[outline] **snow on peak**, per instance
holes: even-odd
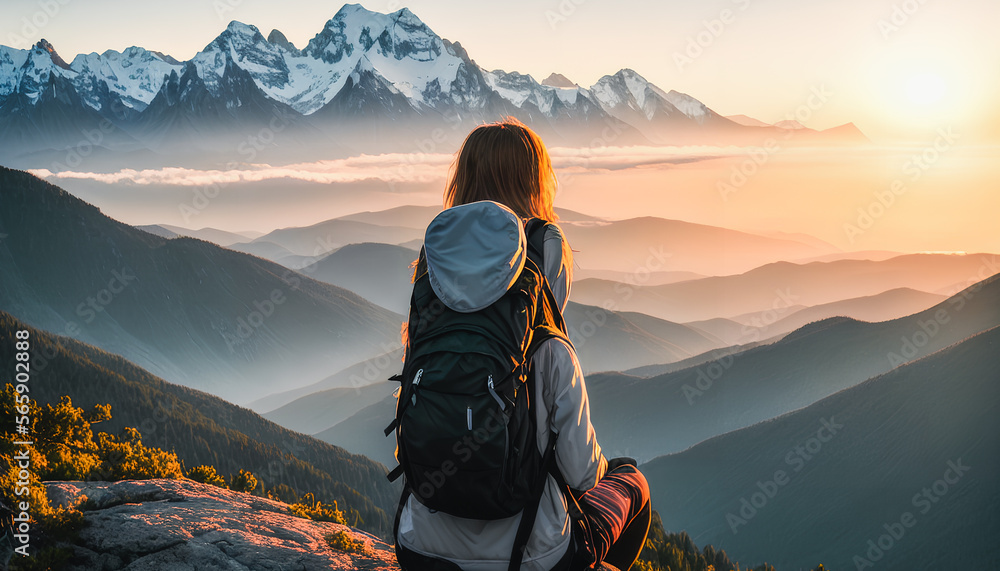
[[[244,36],[251,40],[255,39],[255,36],[260,35],[263,37],[256,26],[245,24],[238,21],[234,20],[230,22],[225,31],[231,35]]]
[[[665,94],[665,99],[673,105],[685,115],[700,122],[709,115],[710,111],[703,103],[687,94],[672,90]]]
[[[58,54],[52,44],[43,38],[33,47],[48,53],[52,63],[64,69],[69,70],[70,66]]]
[[[553,108],[558,100],[564,105],[572,105],[576,104],[578,97],[583,90],[577,86],[566,88],[540,84],[530,75],[513,72],[508,73],[501,70],[494,70],[483,74],[488,86],[502,97],[522,109],[526,103],[534,104],[543,114],[551,116],[554,112]]]
[[[125,105],[142,111],[149,104],[158,92],[166,76],[174,70],[179,70],[183,65],[169,62],[160,54],[133,45],[122,52],[107,50],[101,54],[93,53],[76,55],[70,67],[78,74],[75,84],[86,102],[96,109],[100,109],[100,103],[90,87],[95,79],[106,84],[111,92],[119,95]]]
[[[371,11],[358,4],[345,4],[300,51],[277,29],[264,37],[256,26],[233,20],[216,38],[188,62],[179,62],[168,56],[137,47],[78,56],[67,66],[45,39],[28,51],[0,47],[0,100],[17,90],[36,95],[54,73],[72,81],[86,103],[98,110],[105,98],[97,87],[102,82],[127,105],[142,112],[161,89],[166,76],[181,75],[189,64],[211,94],[225,98],[222,79],[230,65],[243,70],[266,96],[308,116],[333,100],[353,74],[357,79],[369,73],[395,93],[403,94],[416,106],[484,105],[491,91],[518,107],[537,108],[542,114],[553,117],[579,104],[591,110],[596,103],[604,112],[633,121],[651,120],[659,114],[706,118],[711,112],[694,98],[675,92],[666,93],[628,67],[601,79],[587,90],[556,72],[540,83],[527,74],[481,70],[457,42],[451,43],[441,38],[407,7],[388,14]]]
[[[0,98],[5,98],[15,91],[17,87],[21,73],[21,69],[29,56],[29,51],[4,46],[0,46]]]

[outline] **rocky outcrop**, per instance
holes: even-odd
[[[286,504],[187,480],[156,480],[108,482],[46,482],[51,505],[76,505],[84,495],[88,501],[82,506],[87,524],[73,545],[74,557],[68,569],[86,571],[126,569],[130,571],[161,570],[283,570],[397,570],[393,548],[368,533],[342,525],[305,519],[291,515]],[[351,539],[365,543],[361,553],[349,553],[331,548],[323,536],[342,531]]]

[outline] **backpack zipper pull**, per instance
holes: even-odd
[[[412,384],[413,388],[413,394],[411,398],[411,404],[415,406],[417,398],[416,391],[416,387],[419,385],[423,371],[422,367],[416,373]]]
[[[506,404],[495,391],[493,382],[492,375],[489,375],[488,380],[488,388],[489,392],[493,398],[497,401],[502,411],[504,411],[506,407]]]
[[[472,411],[471,406],[467,406],[467,423],[468,429],[470,432],[473,428],[473,415]]]

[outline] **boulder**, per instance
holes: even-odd
[[[72,546],[74,556],[68,569],[89,571],[126,569],[130,571],[161,570],[250,570],[254,571],[329,570],[398,570],[393,548],[371,534],[340,524],[313,521],[290,515],[287,504],[188,480],[153,479],[112,482],[46,482],[47,492],[52,506],[76,505],[85,495],[87,500],[82,507],[87,523]],[[365,543],[361,553],[349,553],[332,548],[323,536],[343,531],[349,538]]]

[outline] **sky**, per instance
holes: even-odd
[[[407,6],[440,36],[461,43],[482,68],[530,73],[539,80],[556,71],[585,87],[627,66],[662,88],[687,92],[723,115],[745,114],[770,123],[794,117],[807,126],[822,129],[852,121],[875,142],[929,140],[940,127],[962,131],[965,141],[1000,141],[1000,50],[1000,35],[994,30],[1000,19],[1000,3],[995,0],[718,0],[705,1],[625,0],[518,0],[498,2],[435,0],[365,0],[360,3],[371,11],[390,12]],[[186,61],[216,37],[232,19],[256,26],[265,34],[276,28],[302,48],[340,8],[341,2],[294,0],[174,0],[166,3],[111,0],[5,0],[0,9],[0,44],[25,48],[44,36],[68,62],[77,54],[139,45]],[[832,94],[818,109],[805,106],[816,89]]]

